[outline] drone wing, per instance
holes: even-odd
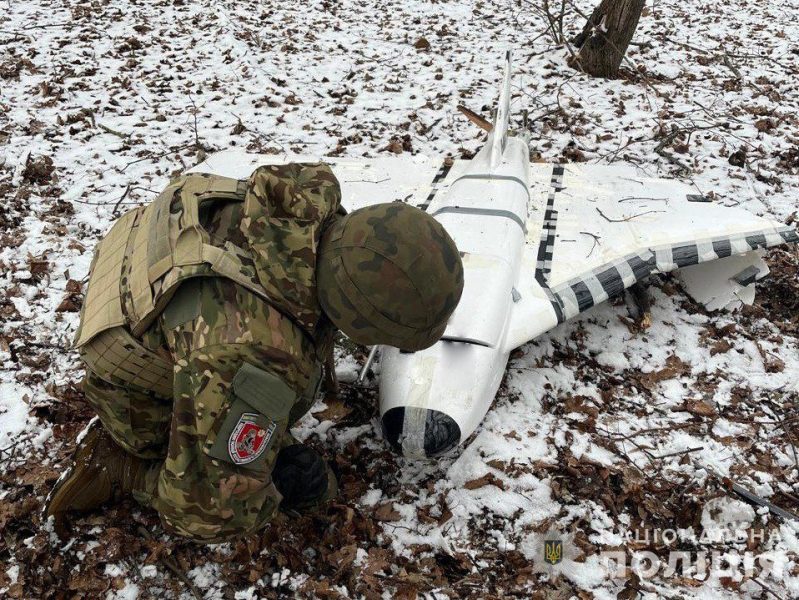
[[[245,180],[257,167],[270,164],[284,164],[290,162],[317,162],[321,160],[330,165],[342,188],[342,205],[349,211],[377,203],[400,201],[425,209],[450,167],[442,159],[419,156],[403,155],[375,158],[348,158],[320,157],[286,154],[264,155],[232,150],[213,154],[202,163],[194,167],[189,171],[206,173]]]
[[[680,269],[687,289],[694,297],[712,309],[753,300],[754,282],[769,271],[761,259],[762,249],[799,240],[796,230],[767,217],[756,216],[744,209],[713,203],[682,182],[646,177],[634,168],[619,166],[530,164],[529,209],[524,259],[514,294],[508,338],[504,345],[509,351],[653,274]],[[349,211],[376,203],[401,201],[424,209],[468,171],[470,161],[404,155],[366,159],[326,157],[342,187],[342,205]],[[191,170],[242,179],[260,165],[290,162],[316,162],[320,157],[289,155],[256,155],[238,151],[226,151],[213,155]]]
[[[531,170],[531,206],[525,262],[518,287],[523,300],[514,306],[509,344],[518,345],[535,337],[553,325],[548,319],[541,319],[541,291],[545,295],[558,323],[575,316],[652,274],[681,269],[689,293],[712,309],[738,302],[751,302],[754,293],[753,282],[769,272],[761,259],[762,249],[782,244],[799,242],[799,236],[795,230],[768,217],[757,216],[744,209],[716,204],[681,182],[646,177],[629,167],[534,164]]]

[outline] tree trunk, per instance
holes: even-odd
[[[569,60],[569,64],[593,76],[610,78],[616,76],[625,53],[635,31],[646,0],[601,0],[600,4],[593,12],[581,32],[572,42],[578,49],[578,53]]]

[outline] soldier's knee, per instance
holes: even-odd
[[[159,479],[157,496],[152,505],[159,513],[166,528],[176,533],[200,542],[217,542],[256,531],[261,528],[274,516],[280,501],[280,496],[268,475],[258,475],[239,469],[213,466],[211,470],[200,473],[196,471],[192,474],[176,474],[163,470]]]
[[[146,392],[130,389],[104,381],[89,370],[83,384],[86,399],[97,413],[103,425],[117,444],[133,455],[146,459],[157,459],[165,456],[168,439],[168,430],[171,408],[167,402]]]

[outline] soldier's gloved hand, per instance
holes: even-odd
[[[283,497],[281,508],[285,510],[304,510],[318,506],[335,495],[337,487],[335,477],[322,457],[312,449],[301,444],[293,444],[282,449],[278,454],[272,475],[273,482]]]

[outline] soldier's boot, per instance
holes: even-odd
[[[283,497],[280,508],[285,511],[307,512],[315,509],[337,496],[338,486],[336,478],[324,459],[312,449],[301,444],[293,444],[282,449],[278,454],[272,474],[273,482]]]
[[[44,513],[45,519],[54,515],[58,522],[67,511],[85,511],[94,509],[110,499],[116,492],[127,493],[144,489],[147,467],[151,462],[132,455],[116,444],[99,422],[95,421],[90,426],[74,452],[70,466],[57,481],[45,502]]]

